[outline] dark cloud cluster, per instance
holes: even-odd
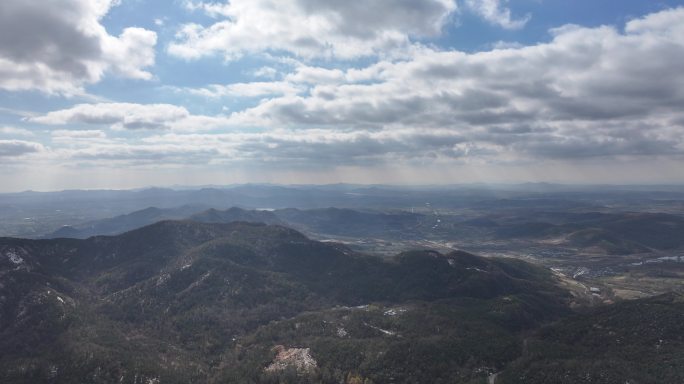
[[[98,82],[105,72],[114,72],[127,77],[149,79],[152,75],[143,69],[154,63],[154,48],[157,37],[154,32],[138,28],[126,28],[119,37],[109,35],[100,23],[100,18],[104,16],[113,4],[114,0],[79,0],[45,1],[3,0],[0,4],[0,89],[13,91],[24,90],[37,90],[49,93],[73,94],[82,93],[82,85]]]

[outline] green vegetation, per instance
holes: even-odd
[[[577,315],[543,328],[526,342],[527,350],[524,356],[499,376],[497,383],[606,383],[679,383],[684,381],[684,297],[677,294],[669,294],[653,298],[624,302],[611,306],[600,307],[583,314]]]

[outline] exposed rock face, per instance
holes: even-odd
[[[290,367],[294,367],[300,373],[304,373],[304,374],[313,372],[317,367],[317,363],[310,354],[310,348],[286,348],[282,345],[278,345],[272,349],[277,352],[277,354],[273,361],[269,366],[265,368],[265,371],[270,372],[276,372],[284,370]]]

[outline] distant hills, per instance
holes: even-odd
[[[188,217],[190,220],[199,222],[212,223],[227,223],[239,221],[246,222],[272,224],[285,224],[285,222],[280,219],[279,216],[270,211],[262,210],[247,210],[235,207],[224,210],[211,209],[194,214]]]
[[[235,206],[251,209],[275,209],[296,208],[304,210],[334,207],[361,210],[391,211],[396,210],[410,211],[415,208],[417,212],[434,210],[445,211],[462,211],[481,215],[515,211],[519,214],[547,212],[600,211],[620,211],[651,212],[655,209],[661,212],[684,213],[684,188],[675,186],[582,186],[539,184],[507,185],[487,185],[483,184],[435,186],[331,185],[282,185],[248,184],[247,185],[213,186],[190,188],[153,188],[134,190],[75,190],[56,192],[29,192],[0,194],[0,235],[33,238],[50,233],[64,225],[81,227],[85,223],[115,217],[151,207],[166,209],[191,205],[201,208],[194,213],[211,208],[224,209]]]
[[[77,227],[65,226],[52,233],[47,237],[56,238],[62,237],[67,238],[86,238],[99,235],[112,235],[119,234],[160,221],[167,220],[176,220],[185,218],[205,208],[196,206],[184,206],[177,208],[169,208],[163,209],[155,207],[151,207],[127,214],[105,219],[93,221]]]
[[[190,206],[170,209],[150,208],[113,218],[95,221],[76,227],[66,226],[44,237],[49,238],[58,238],[62,237],[83,239],[98,235],[115,235],[163,220],[176,219],[186,219],[199,222],[214,223],[228,223],[237,221],[285,225],[313,233],[355,236],[367,236],[375,234],[385,236],[389,233],[404,233],[420,225],[423,221],[434,220],[423,215],[404,212],[388,213],[378,211],[332,208],[304,210],[297,209],[263,210],[247,210],[235,207],[224,210],[211,209],[203,210]]]
[[[314,235],[360,238],[377,238],[391,241],[398,239],[438,239],[450,242],[461,238],[489,240],[494,239],[532,239],[539,240],[556,239],[559,244],[593,253],[616,255],[641,253],[653,250],[666,250],[684,247],[684,216],[660,213],[603,213],[595,212],[579,213],[551,212],[531,213],[524,215],[517,213],[484,215],[474,218],[451,213],[442,214],[414,213],[398,210],[386,211],[331,208],[302,210],[293,208],[273,210],[248,210],[234,207],[226,210],[209,209],[193,206],[185,206],[178,208],[151,208],[112,218],[90,222],[77,227],[63,227],[44,238],[86,238],[98,235],[115,235],[163,220],[187,219],[199,222],[214,223],[227,223],[239,221],[283,225]]]

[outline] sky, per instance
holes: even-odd
[[[245,183],[320,184],[344,182],[357,183],[433,184],[541,182],[615,184],[684,184],[684,1],[608,0],[214,0],[1,0],[0,5],[0,191],[81,189]]]

